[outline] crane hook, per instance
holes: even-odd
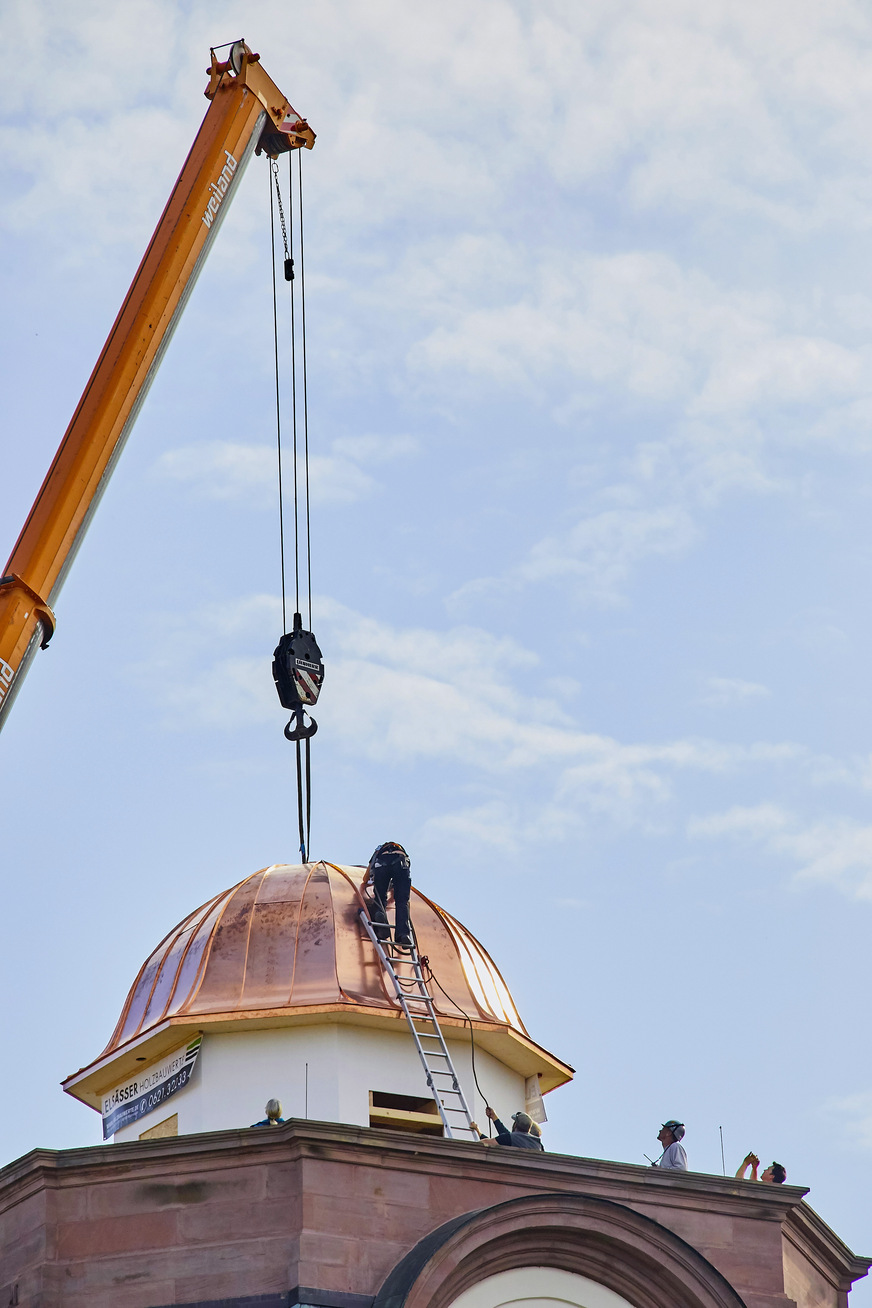
[[[316,734],[318,727],[317,723],[310,715],[308,727],[304,718],[305,710],[301,704],[292,708],[292,717],[284,729],[284,737],[291,742],[309,739]]]
[[[285,737],[292,742],[310,739],[317,730],[317,723],[310,716],[308,726],[305,720],[305,710],[317,702],[324,676],[324,667],[320,650],[313,634],[303,629],[301,615],[295,612],[292,632],[283,634],[274,653],[272,671],[280,701],[283,707],[291,711],[292,716],[284,731]]]

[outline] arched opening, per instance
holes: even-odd
[[[423,1238],[392,1270],[376,1297],[373,1308],[581,1308],[744,1308],[743,1301],[722,1274],[693,1247],[656,1221],[625,1206],[590,1195],[549,1193],[524,1196],[456,1217]]]
[[[558,1268],[538,1266],[513,1269],[489,1277],[463,1292],[448,1308],[635,1308],[628,1300],[606,1287],[584,1276]]]

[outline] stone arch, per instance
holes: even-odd
[[[546,1308],[557,1308],[562,1305],[566,1308],[634,1308],[624,1297],[584,1276],[556,1268],[524,1267],[498,1273],[465,1290],[454,1302],[451,1308],[535,1308],[541,1304]]]
[[[422,1239],[390,1273],[374,1302],[373,1308],[450,1308],[465,1291],[500,1273],[521,1268],[548,1268],[576,1274],[620,1295],[634,1308],[745,1308],[742,1300],[717,1269],[685,1241],[654,1220],[614,1202],[586,1195],[546,1193],[514,1199],[452,1219]]]

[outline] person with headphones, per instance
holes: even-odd
[[[651,1165],[668,1170],[688,1170],[688,1165],[686,1151],[680,1142],[685,1134],[685,1125],[674,1119],[670,1119],[663,1124],[658,1135],[658,1141],[664,1146],[660,1159]]]
[[[735,1173],[736,1178],[745,1180],[745,1174],[750,1164],[752,1173],[748,1179],[755,1181],[759,1180],[766,1183],[783,1184],[786,1179],[786,1170],[781,1164],[774,1162],[768,1166],[758,1178],[759,1159],[754,1153],[750,1152]]]
[[[491,1107],[487,1104],[486,1109],[487,1116],[494,1124],[497,1134],[493,1140],[487,1139],[480,1130],[476,1122],[471,1122],[471,1128],[478,1133],[480,1140],[487,1145],[495,1144],[502,1146],[544,1152],[544,1146],[541,1140],[541,1133],[527,1113],[520,1111],[513,1114],[511,1131],[505,1126]]]

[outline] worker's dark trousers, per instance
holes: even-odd
[[[395,937],[408,937],[410,933],[410,924],[409,909],[411,886],[411,875],[409,871],[400,871],[390,868],[379,868],[374,871],[372,881],[374,896],[371,918],[376,928],[376,934],[382,939],[389,938],[386,929],[389,925],[386,909],[386,904],[389,887],[393,885],[395,908]]]

